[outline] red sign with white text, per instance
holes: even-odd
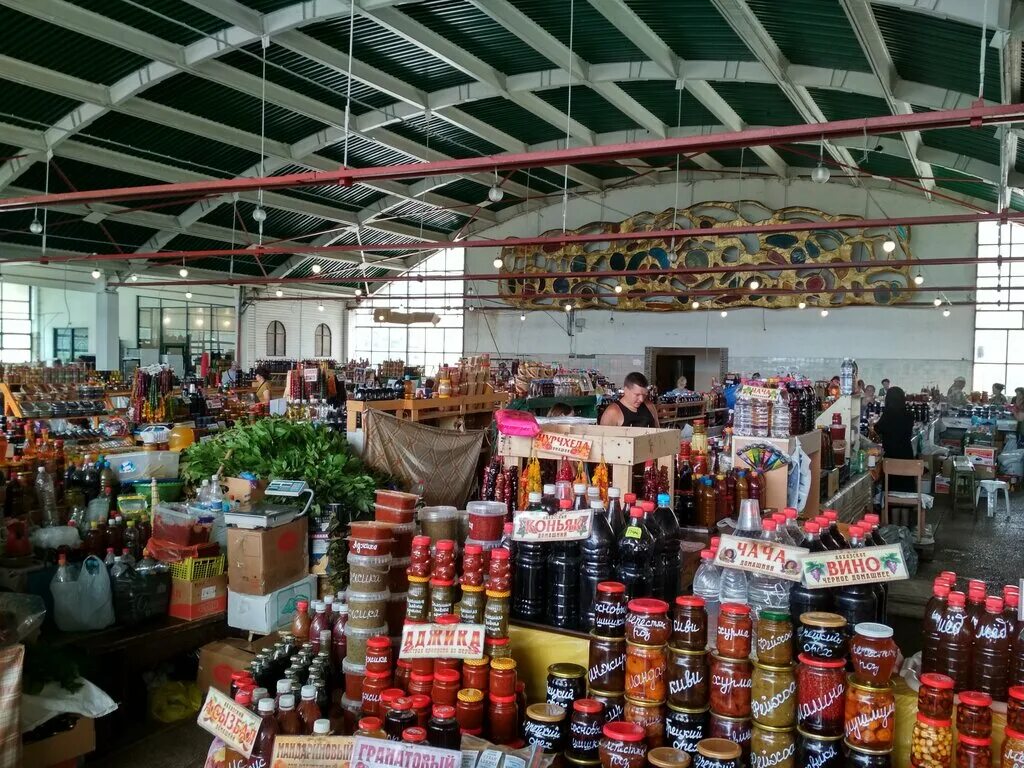
[[[585,540],[590,536],[593,523],[593,511],[589,509],[565,512],[554,515],[549,515],[542,511],[517,511],[514,516],[513,533],[513,540],[523,542],[551,542]]]
[[[593,444],[593,439],[565,434],[546,432],[541,432],[534,437],[533,446],[535,451],[582,460],[589,459]]]

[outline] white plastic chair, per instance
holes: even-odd
[[[984,489],[987,500],[987,517],[994,517],[996,510],[999,491],[1003,493],[1006,514],[1010,515],[1009,487],[1007,482],[999,480],[986,480],[978,480],[978,486],[975,493],[975,506],[976,508],[982,491]]]

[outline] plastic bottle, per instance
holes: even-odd
[[[104,532],[100,530],[99,522],[95,521],[91,521],[89,527],[89,532],[87,533],[83,543],[83,549],[86,555],[94,555],[102,558],[106,550],[106,538]]]
[[[574,499],[570,509],[574,510],[584,510],[589,508],[586,497],[587,485],[578,483],[573,486]],[[564,508],[560,507],[560,511],[564,511]]]
[[[136,566],[136,572],[141,575],[146,575],[154,572],[157,564],[156,560],[150,556],[149,550],[144,548],[142,551],[142,557]]]
[[[651,562],[653,555],[654,543],[647,528],[643,524],[643,509],[634,505],[630,510],[630,519],[617,542],[618,578],[625,586],[628,599],[651,596]]]
[[[852,635],[853,629],[858,623],[875,621],[878,610],[877,599],[873,584],[854,584],[837,588],[834,593],[834,612],[844,617],[847,622],[847,634]],[[851,548],[857,549],[861,547],[861,539],[862,533],[859,527],[855,526],[850,528],[851,542]]]
[[[200,509],[205,511],[209,509],[209,482],[207,479],[203,479],[200,487],[197,493],[196,502],[196,506]]]
[[[771,406],[769,400],[760,398],[752,398],[750,408],[751,434],[755,437],[768,437],[770,426],[770,416]]]
[[[138,528],[133,520],[129,520],[126,525],[123,536],[123,543],[134,558],[141,558],[142,544],[140,533]]]
[[[212,475],[208,490],[207,505],[209,510],[216,513],[220,513],[224,511],[224,503],[225,499],[217,475]]]
[[[752,401],[749,395],[741,389],[735,400],[733,415],[733,434],[741,436],[749,436],[753,434],[752,419]]]
[[[579,622],[579,585],[580,547],[577,541],[550,543],[546,565],[550,590],[546,606],[547,623],[552,626],[565,629],[577,629]],[[581,499],[585,500],[586,485],[576,484],[576,503]],[[566,499],[559,503],[560,512],[568,512],[574,503]]]
[[[790,612],[795,622],[802,613],[818,611],[831,612],[833,603],[832,595],[830,589],[810,589],[804,586],[802,582],[794,582],[790,588],[789,598]],[[803,546],[807,547],[812,553],[825,551],[820,536],[820,527],[818,523],[810,521],[805,524],[805,537]],[[794,642],[796,637],[794,632]]]
[[[714,482],[715,498],[715,522],[726,519],[733,515],[733,508],[732,503],[733,497],[728,488],[727,476],[723,474],[718,474],[715,478]]]
[[[52,578],[50,583],[71,583],[77,580],[68,565],[65,554],[58,555],[58,566],[56,572]]]
[[[720,603],[719,599],[721,587],[722,569],[714,563],[714,554],[711,549],[705,549],[700,552],[701,562],[696,571],[692,588],[693,594],[704,598],[707,617],[707,634],[709,646],[715,648]]]
[[[270,697],[259,700],[257,710],[261,720],[255,743],[252,751],[253,755],[263,758],[265,764],[269,765],[272,757],[274,743],[278,730],[278,723],[275,714],[275,701]]]
[[[972,664],[971,689],[990,695],[995,701],[1005,701],[1007,697],[1011,656],[1011,640],[1010,627],[1003,614],[1003,600],[995,595],[985,599],[985,613],[980,617],[977,627],[973,649]]]
[[[592,530],[589,537],[580,543],[579,602],[579,613],[582,630],[589,631],[594,629],[594,614],[593,603],[598,583],[610,580],[613,572],[613,555],[615,539],[604,513],[603,505],[599,499],[590,503],[593,514]]]
[[[783,511],[786,521],[786,528],[790,537],[797,546],[805,546],[804,542],[804,533],[801,529],[798,520],[798,511],[792,507],[786,507]]]
[[[118,523],[116,516],[112,516],[108,521],[107,528],[105,533],[106,537],[106,546],[113,547],[116,553],[120,553],[124,546],[123,539],[123,533],[121,527]],[[112,491],[107,489],[108,497]]]
[[[40,526],[47,527],[57,525],[58,519],[55,490],[52,478],[43,465],[37,468],[35,483],[35,488],[40,519]]]
[[[512,613],[518,619],[537,622],[543,620],[545,596],[546,546],[540,542],[518,542],[515,557],[515,577],[513,581]],[[543,495],[539,492],[529,492],[527,511],[543,511]]]
[[[966,609],[966,596],[962,592],[954,591],[949,593],[946,609],[937,627],[939,637],[936,672],[947,675],[954,680],[954,690],[958,692],[969,688],[971,680],[972,663],[971,659],[973,638],[969,618]]]
[[[292,634],[296,641],[303,643],[308,641],[311,621],[308,614],[309,604],[307,600],[299,600],[296,604],[296,614],[291,627]]]
[[[617,540],[622,531],[625,526],[625,518],[621,501],[621,492],[619,488],[611,487],[608,490],[608,504],[606,512],[606,518],[613,535],[613,540]]]
[[[776,536],[778,541],[784,545],[795,546],[799,545],[799,541],[795,541],[792,537],[788,528],[785,513],[775,513],[770,517],[776,523]]]
[[[855,364],[853,360],[849,358],[844,358],[841,364],[840,373],[840,395],[852,395],[854,387],[854,378]]]
[[[985,582],[977,579],[969,579],[968,584],[967,602],[966,609],[969,617],[972,633],[976,632],[981,618],[985,612],[986,590]]]
[[[732,474],[734,486],[733,494],[733,500],[730,514],[734,514],[738,515],[743,501],[753,498],[755,500],[757,498],[750,493],[748,473],[744,470],[738,470]]]
[[[1018,621],[1019,591],[1018,587],[1011,585],[1006,585],[1003,589],[1004,609],[1003,614],[1009,624],[1011,639],[1016,637],[1019,629]]]
[[[647,521],[655,543],[655,555],[653,565],[652,595],[667,602],[672,605],[679,590],[680,552],[680,533],[678,523],[671,505],[671,497],[667,494],[659,494],[657,498],[657,506],[651,513]]]
[[[542,485],[542,508],[550,515],[557,513],[558,509],[557,488],[554,484]]]
[[[833,509],[825,509],[822,514],[829,521],[829,535],[837,544],[839,549],[846,549],[850,548],[850,543],[841,532],[838,525],[838,513]]]
[[[751,574],[748,580],[748,603],[752,606],[751,615],[754,626],[756,627],[757,617],[762,609],[778,609],[785,612],[789,612],[789,591],[791,587],[789,582],[776,577]],[[762,540],[769,543],[778,543],[777,522],[773,519],[768,519],[763,522]]]
[[[680,526],[691,526],[696,525],[696,516],[694,496],[694,477],[692,467],[689,460],[689,450],[684,454],[680,454],[677,458],[677,466],[675,482],[675,513]]]
[[[772,438],[786,439],[790,436],[791,415],[788,392],[785,388],[780,387],[777,392],[771,411],[770,433]]]
[[[109,573],[111,569],[115,563],[115,555],[113,547],[107,547],[105,557],[103,562]]]
[[[759,505],[756,500],[748,499],[740,506],[736,527],[733,533],[736,537],[753,538],[761,538],[762,530],[762,524]]]

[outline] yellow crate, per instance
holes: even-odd
[[[223,555],[213,557],[197,558],[188,558],[183,561],[170,564],[172,578],[189,581],[197,581],[221,575],[225,572],[226,557]]]

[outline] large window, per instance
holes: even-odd
[[[267,355],[273,357],[282,357],[286,355],[286,332],[283,324],[279,321],[273,321],[268,325],[266,337],[266,343]]]
[[[31,303],[29,286],[3,282],[0,286],[0,362],[11,363],[30,362],[32,358],[31,340]]]
[[[463,299],[464,249],[441,250],[407,273],[412,275],[445,276],[451,279],[415,280],[389,283],[377,292],[355,312],[349,356],[356,359],[368,359],[372,365],[388,360],[404,360],[407,365],[422,366],[427,375],[432,375],[443,363],[455,364],[463,353]],[[418,312],[433,313],[439,317],[436,325],[428,322],[412,324],[379,322],[377,318],[381,309],[391,309],[397,313]]]
[[[137,303],[137,338],[139,349],[157,349],[159,354],[182,354],[192,366],[205,351],[215,357],[234,358],[237,328],[234,308],[195,302],[140,296]]]
[[[64,362],[75,361],[79,356],[88,354],[88,328],[58,328],[53,330],[54,340],[54,357]]]
[[[973,376],[972,388],[976,390],[990,390],[992,383],[1004,383],[1009,393],[1019,386],[1024,386],[1024,227],[1011,224],[1001,226],[995,222],[981,222],[978,226],[979,238],[978,257],[995,257],[1001,255],[1018,261],[978,263]]]
[[[316,326],[314,337],[314,357],[330,357],[332,345],[332,332],[326,324],[322,323]]]

